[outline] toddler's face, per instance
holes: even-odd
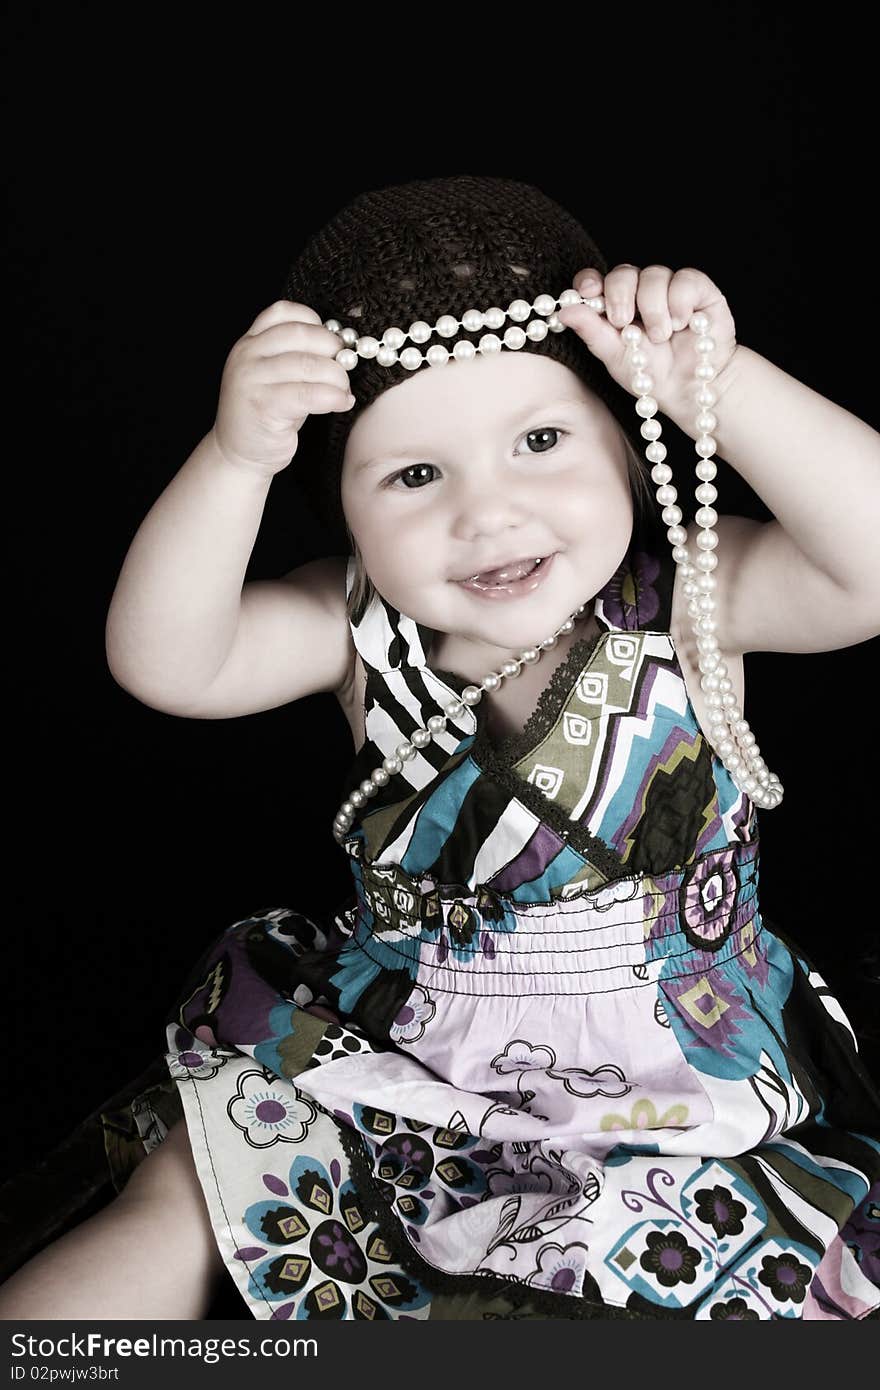
[[[342,508],[373,585],[391,606],[436,632],[453,635],[489,664],[513,648],[537,644],[607,583],[625,555],[632,531],[633,512],[623,438],[609,409],[573,372],[552,358],[503,350],[499,354],[418,370],[412,379],[382,393],[355,421],[348,438],[341,479]],[[470,592],[458,582],[508,560],[554,556],[553,565],[535,591],[499,601]]]

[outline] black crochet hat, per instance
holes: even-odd
[[[281,296],[311,307],[325,323],[329,318],[379,340],[390,325],[407,330],[416,319],[433,325],[444,312],[461,319],[467,309],[506,308],[517,297],[532,302],[542,292],[557,298],[580,270],[593,266],[604,277],[608,265],[592,239],[572,215],[536,187],[516,181],[492,177],[463,175],[411,182],[362,193],[312,236],[288,272]],[[361,359],[348,378],[357,403],[349,411],[310,415],[305,422],[293,466],[300,486],[337,544],[346,551],[350,550],[340,499],[340,479],[346,441],[355,417],[382,393],[415,375],[397,362],[388,368],[371,359]],[[572,329],[547,333],[542,341],[527,340],[522,349],[554,357],[569,368],[602,398],[636,449],[633,397],[617,384]],[[470,331],[460,327],[454,338],[478,343],[485,329]],[[458,364],[451,364],[417,370],[457,370]]]

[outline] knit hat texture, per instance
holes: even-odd
[[[516,298],[532,301],[543,292],[558,297],[578,272],[592,266],[604,277],[608,268],[599,248],[573,215],[539,189],[523,182],[487,176],[461,175],[404,183],[361,193],[311,237],[287,273],[281,296],[312,308],[324,322],[332,318],[380,341],[386,328],[397,325],[405,332],[418,319],[433,325],[444,312],[461,319],[467,309],[506,308]],[[374,359],[360,359],[348,378],[356,403],[349,411],[314,414],[305,420],[293,466],[298,483],[339,549],[350,551],[340,499],[340,478],[347,437],[356,417],[381,394],[416,374],[397,363],[385,368]],[[633,397],[615,382],[571,328],[534,342],[528,338],[521,350],[551,356],[569,368],[602,399],[639,452],[640,435],[634,434]],[[477,343],[486,329],[470,331],[460,327],[453,340]],[[441,367],[422,365],[417,371],[460,370],[463,364],[452,361]],[[422,351],[435,342],[453,343],[434,334]]]

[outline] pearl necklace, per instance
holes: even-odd
[[[779,806],[784,790],[777,776],[768,769],[748,722],[744,718],[718,647],[714,574],[718,537],[712,529],[717,521],[714,455],[717,443],[710,433],[719,423],[711,408],[718,398],[708,385],[718,373],[707,357],[715,348],[707,316],[701,312],[692,315],[689,326],[696,336],[697,455],[696,523],[702,528],[696,536],[697,555],[692,563],[670,467],[664,462],[668,450],[660,443],[659,402],[650,393],[655,382],[645,369],[649,360],[640,347],[641,329],[632,323],[621,331],[635,371],[630,384],[637,397],[635,411],[644,420],[639,431],[648,442],[646,453],[675,563],[682,568],[683,587],[700,657],[698,663],[707,711],[709,741],[738,788],[763,810]],[[447,364],[450,354],[441,344],[432,345],[424,356],[416,346],[399,351],[408,336],[413,343],[423,343],[435,332],[448,339],[460,329],[500,328],[506,318],[523,323],[533,311],[538,316],[523,328],[508,326],[502,341],[495,333],[484,334],[477,345],[465,340],[456,343],[451,354],[456,360],[472,359],[476,352],[494,353],[505,347],[517,351],[528,341],[541,341],[548,333],[566,330],[554,311],[569,304],[584,303],[601,313],[606,311],[603,296],[586,298],[569,288],[557,299],[543,293],[532,303],[516,299],[505,312],[496,306],[484,311],[469,309],[460,320],[442,314],[433,329],[421,320],[411,325],[407,335],[398,326],[386,329],[381,343],[331,319],[323,325],[340,336],[345,344],[335,359],[350,372],[362,358],[374,358],[383,366],[399,363],[409,370]],[[555,632],[534,647],[524,649],[478,683],[464,687],[461,697],[445,704],[443,715],[434,715],[350,793],[333,820],[333,835],[341,844],[359,810],[421,749],[445,730],[446,724],[499,688],[502,680],[516,678],[524,665],[532,665],[565,634],[570,633],[587,604],[582,604]]]

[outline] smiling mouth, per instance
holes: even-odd
[[[487,571],[468,576],[458,582],[474,584],[478,584],[482,587],[491,587],[514,582],[521,580],[538,570],[548,557],[536,557],[512,561],[500,567]]]

